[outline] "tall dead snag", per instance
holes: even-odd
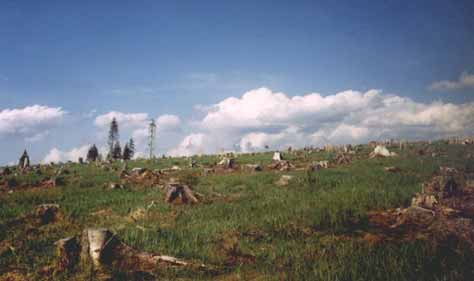
[[[177,200],[182,203],[198,203],[199,201],[194,194],[194,193],[189,186],[183,184],[177,183],[169,183],[166,187],[167,192],[166,193],[165,201],[169,203],[175,202]]]

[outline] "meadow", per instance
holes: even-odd
[[[474,252],[458,241],[435,242],[425,238],[387,241],[376,243],[365,238],[371,231],[367,212],[409,206],[415,192],[420,192],[422,183],[429,180],[443,165],[465,170],[474,169],[473,158],[466,159],[465,155],[473,152],[472,146],[437,144],[415,143],[402,150],[397,147],[388,148],[399,155],[395,157],[369,159],[368,155],[371,150],[367,145],[359,147],[350,164],[338,165],[315,172],[309,172],[304,168],[313,161],[331,160],[337,153],[324,151],[310,153],[303,151],[283,154],[296,168],[285,172],[266,169],[260,172],[250,172],[240,169],[230,172],[203,174],[202,169],[219,161],[219,156],[194,157],[199,168],[189,168],[189,158],[173,158],[129,161],[128,168],[143,167],[151,170],[169,168],[176,165],[183,169],[171,175],[190,183],[194,191],[204,198],[197,204],[171,204],[164,202],[164,191],[158,187],[129,186],[124,190],[107,188],[109,182],[119,182],[118,172],[123,163],[113,163],[113,169],[107,170],[93,164],[65,164],[69,173],[64,176],[65,184],[52,188],[12,188],[13,192],[0,191],[0,280],[21,280],[22,275],[27,280],[93,280],[92,273],[85,270],[63,273],[47,270],[57,259],[55,243],[59,239],[80,234],[86,227],[104,227],[112,231],[130,246],[147,252],[160,253],[207,265],[207,269],[200,270],[175,267],[165,268],[158,267],[153,275],[118,272],[113,276],[114,280],[474,280]],[[16,219],[31,213],[38,204],[58,203],[65,217],[60,221],[36,227],[14,223]],[[272,162],[272,152],[237,155],[237,165],[259,164],[265,167]],[[48,167],[42,175],[30,174],[16,176],[18,182],[33,186],[41,180],[54,172],[55,167]],[[294,176],[287,186],[279,186],[274,183],[284,174]],[[401,172],[392,174],[383,169],[388,166],[400,167]],[[130,217],[138,209],[146,210],[145,214],[137,218]],[[436,156],[420,151],[436,151]]]

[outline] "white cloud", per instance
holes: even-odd
[[[381,104],[381,100],[379,95],[379,91],[373,90],[363,93],[355,91],[345,91],[337,94],[324,97],[317,93],[300,96],[289,97],[282,93],[273,93],[270,89],[264,88],[260,88],[246,93],[240,98],[231,97],[226,99],[215,105],[208,111],[201,123],[203,128],[212,129],[260,128],[300,124],[307,125],[309,120],[306,118],[311,117],[321,120],[329,121],[345,113],[361,110],[369,106],[373,107]]]
[[[95,125],[99,127],[109,127],[114,117],[116,119],[119,125],[119,128],[123,127],[124,128],[134,128],[146,126],[148,123],[149,118],[147,113],[125,113],[114,111],[101,115],[97,116],[95,120]]]
[[[199,133],[197,134],[191,134],[185,137],[177,147],[172,149],[168,152],[169,155],[174,156],[187,156],[206,153],[205,143],[207,137],[203,134]]]
[[[181,122],[180,118],[175,115],[166,114],[159,116],[156,120],[157,130],[160,131],[171,130],[175,129],[180,126]]]
[[[432,83],[429,87],[430,90],[435,91],[449,91],[458,90],[466,88],[474,88],[474,74],[470,74],[466,72],[463,72],[459,78],[455,81],[445,80]]]
[[[201,151],[207,152],[215,152],[225,149],[233,149],[237,146],[244,152],[263,149],[268,144],[273,150],[291,146],[299,147],[307,145],[362,143],[375,139],[399,138],[410,139],[429,139],[445,137],[453,135],[471,135],[474,131],[474,103],[456,104],[437,102],[426,103],[416,102],[408,98],[395,95],[385,94],[378,90],[363,92],[349,90],[332,95],[325,96],[315,93],[299,96],[290,97],[283,93],[275,93],[265,87],[247,92],[241,98],[231,97],[209,107],[204,118],[196,122],[195,133],[185,137],[181,144],[171,151],[175,155],[187,155]]]
[[[61,162],[65,162],[69,161],[78,162],[79,157],[82,157],[85,161],[87,154],[88,150],[90,146],[91,145],[86,145],[76,148],[74,148],[68,151],[62,151],[56,148],[51,149],[47,155],[46,155],[42,161],[42,163],[47,164],[52,162],[56,163]]]
[[[33,143],[36,142],[38,142],[46,138],[50,133],[50,131],[46,130],[46,131],[38,133],[30,137],[26,137],[25,140],[25,141]]]
[[[18,136],[33,140],[38,140],[43,133],[44,135],[46,131],[59,124],[59,123],[63,118],[66,113],[62,108],[58,107],[55,108],[46,106],[34,105],[18,109],[5,109],[0,112],[0,137],[11,136]]]
[[[95,119],[95,125],[102,128],[108,128],[114,117],[118,121],[119,128],[132,129],[141,129],[148,128],[150,121],[149,115],[146,113],[125,113],[114,111],[112,111],[105,114],[97,116]],[[180,125],[181,121],[179,117],[175,115],[168,114],[164,114],[155,119],[157,130],[165,130],[174,129]]]

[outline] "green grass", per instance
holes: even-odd
[[[55,261],[54,242],[67,236],[78,235],[83,228],[101,226],[111,229],[127,243],[136,248],[202,262],[218,269],[214,272],[192,272],[185,270],[168,270],[160,272],[160,278],[194,280],[465,280],[471,280],[474,269],[472,252],[460,245],[434,245],[429,241],[393,242],[371,245],[358,238],[357,233],[367,230],[367,211],[408,206],[413,194],[421,190],[421,183],[431,177],[441,164],[463,168],[473,164],[463,158],[467,147],[435,144],[429,147],[445,151],[445,156],[433,158],[429,155],[418,157],[415,153],[421,146],[414,146],[402,151],[394,150],[401,156],[387,159],[366,159],[370,150],[366,146],[356,155],[352,164],[318,171],[309,183],[306,171],[277,172],[269,171],[255,173],[237,172],[226,174],[214,174],[199,177],[193,189],[205,196],[205,202],[194,205],[170,205],[163,202],[164,194],[158,188],[122,190],[108,190],[104,188],[109,181],[118,181],[117,172],[107,172],[93,165],[69,165],[70,174],[66,176],[66,185],[58,188],[31,192],[20,191],[0,197],[0,242],[6,243],[20,237],[27,239],[18,249],[0,252],[0,275],[10,268],[18,267],[29,273],[32,279],[41,279],[37,273],[40,268]],[[22,227],[6,227],[6,223],[30,212],[37,204],[58,203],[66,214],[67,222],[39,227],[36,235],[28,236]],[[176,165],[186,167],[190,160],[183,158],[131,161],[128,167],[166,168]],[[320,152],[287,157],[301,168],[313,161],[331,159],[333,153]],[[224,249],[226,243],[234,243],[239,256],[252,256],[252,262],[240,261],[230,265],[226,263],[228,257]],[[255,163],[266,165],[271,162],[271,153],[238,156],[238,164]],[[146,217],[135,223],[127,218],[129,211],[138,208],[147,208],[152,202],[156,203],[148,209]],[[273,184],[283,173],[295,176],[288,186],[280,187]],[[210,165],[218,161],[218,156],[195,157],[200,165]],[[386,173],[382,167],[395,165],[400,167],[403,173]],[[80,280],[80,272],[76,277],[57,275],[56,280]],[[23,176],[18,180],[29,184],[39,180]],[[93,214],[102,211],[104,215]]]

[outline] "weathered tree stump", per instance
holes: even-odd
[[[57,266],[57,270],[60,272],[68,271],[72,271],[77,265],[79,260],[80,246],[77,238],[73,237],[69,237],[60,240],[55,243],[57,247],[57,254],[59,258]]]
[[[42,205],[37,206],[34,212],[34,216],[36,217],[38,223],[43,224],[43,225],[57,221],[60,217],[59,208],[61,207],[57,204],[40,204]]]
[[[183,203],[187,203],[189,202],[194,203],[198,203],[199,201],[194,194],[194,193],[189,186],[183,184],[177,183],[169,183],[166,187],[167,192],[165,197],[165,201],[169,203],[171,203],[178,199]]]
[[[223,169],[232,169],[236,167],[236,162],[234,158],[231,158],[225,157],[216,165],[219,167]]]
[[[334,159],[334,163],[338,165],[342,165],[349,164],[352,162],[352,158],[349,154],[339,153],[339,155],[338,153]]]
[[[104,228],[91,228],[83,230],[81,241],[80,259],[83,269],[92,266],[92,271],[105,272],[111,271],[134,272],[139,271],[152,273],[159,265],[172,266],[187,266],[193,264],[169,256],[154,254],[137,250],[125,244],[115,235],[110,231]]]

